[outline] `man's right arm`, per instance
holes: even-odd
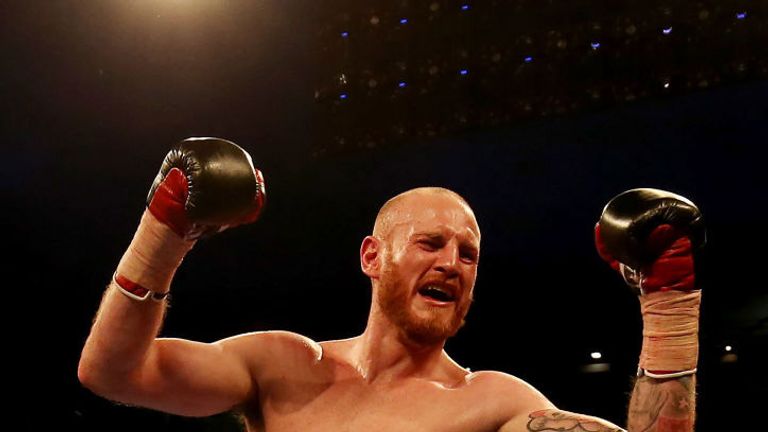
[[[317,344],[303,336],[291,332],[277,331],[247,333],[211,343],[205,343],[173,338],[154,338],[161,322],[164,305],[157,303],[138,304],[121,293],[111,285],[106,292],[92,329],[84,348],[78,372],[81,382],[95,393],[111,400],[184,416],[208,416],[229,410],[249,401],[258,401],[259,383],[280,372],[275,369],[284,365],[307,364],[320,358],[321,348]],[[276,363],[275,358],[283,359]]]
[[[199,416],[210,415],[227,410],[247,399],[254,392],[251,375],[245,362],[238,354],[237,347],[223,341],[211,344],[175,339],[154,338],[161,324],[164,303],[138,303],[119,292],[111,285],[106,292],[92,329],[82,353],[78,373],[81,382],[95,393],[106,398],[128,404],[142,406],[180,415]]]
[[[156,339],[166,308],[166,295],[177,267],[200,235],[255,220],[263,204],[263,180],[244,151],[232,143],[216,139],[184,140],[166,159],[151,191],[148,205],[135,236],[120,262],[114,277],[105,294],[81,356],[78,372],[81,382],[96,393],[113,400],[189,416],[208,415],[230,409],[256,392],[251,366],[259,364],[257,355],[246,364],[243,352],[246,345],[249,352],[271,338],[265,337],[233,338],[211,344],[173,339]],[[209,208],[224,196],[223,208]],[[208,166],[220,171],[205,172]]]

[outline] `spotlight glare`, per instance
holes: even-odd
[[[527,63],[531,63],[533,61],[533,57],[532,56],[528,56],[524,58],[524,62]]]
[[[592,42],[590,45],[593,50],[596,50],[602,45],[598,42]]]
[[[587,373],[602,373],[610,371],[610,363],[601,362],[599,363],[593,363],[585,365],[581,367],[582,372]]]
[[[736,18],[740,20],[746,19],[747,13],[745,10],[744,12],[740,12],[736,14]]]
[[[461,69],[459,72],[460,75],[465,76],[468,74],[468,70],[466,69]]]
[[[670,27],[662,29],[663,34],[667,35],[671,34],[673,28],[670,25]]]
[[[408,23],[408,19],[407,18],[403,18],[400,20],[400,24],[406,24]]]
[[[727,345],[724,347],[726,352],[731,352],[732,350],[732,346],[728,345]]]
[[[594,359],[600,359],[602,358],[602,354],[599,352],[592,352],[590,355],[591,358]]]
[[[348,94],[346,93],[341,93],[339,96],[340,99],[344,100],[348,98]]]
[[[461,10],[464,11],[466,11],[470,9],[470,5],[466,4],[464,4],[461,6]]]

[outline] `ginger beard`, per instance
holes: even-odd
[[[473,292],[469,294],[468,298],[462,295],[457,298],[451,308],[432,306],[427,306],[430,313],[428,317],[419,316],[413,309],[413,303],[419,294],[409,289],[405,283],[399,283],[391,257],[385,256],[382,270],[376,295],[378,303],[384,315],[401,330],[408,339],[421,344],[430,345],[444,342],[448,338],[454,336],[465,323],[465,318],[473,299]]]

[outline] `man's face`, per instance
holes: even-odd
[[[468,208],[453,197],[439,194],[422,196],[407,200],[398,211],[389,236],[384,241],[377,299],[385,315],[404,331],[405,335],[416,342],[428,344],[441,342],[455,334],[462,325],[472,300],[479,256],[480,235],[476,220]]]

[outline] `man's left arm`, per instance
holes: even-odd
[[[603,419],[599,418],[556,409],[547,409],[530,412],[528,415],[520,415],[510,420],[501,427],[498,432],[558,432],[562,431],[575,432],[626,432],[625,430]]]
[[[555,432],[565,431],[570,432],[616,432],[625,430],[608,421],[595,417],[562,410],[559,409],[541,393],[529,384],[513,376],[500,373],[493,373],[494,383],[490,391],[497,396],[504,395],[501,399],[502,404],[494,406],[495,416],[500,416],[502,422],[497,432],[542,432],[546,431]]]
[[[679,378],[659,379],[643,376],[636,380],[629,407],[628,424],[629,431],[648,432],[652,431],[665,432],[688,432],[693,430],[693,420],[695,416],[695,375],[688,375]],[[603,419],[552,408],[532,411],[527,415],[518,416],[505,423],[498,432],[616,432],[625,430]]]
[[[701,283],[696,271],[702,267],[700,263],[701,252],[706,242],[706,231],[701,213],[694,203],[684,197],[663,190],[643,188],[630,190],[616,196],[606,206],[595,229],[595,241],[599,255],[615,269],[638,294],[643,318],[643,342],[638,369],[638,375],[630,402],[628,417],[629,431],[658,432],[693,432],[695,416],[695,389],[699,347],[698,336],[701,294]]]
[[[631,432],[648,432],[652,431],[665,432],[688,432],[693,430],[693,420],[695,416],[695,375],[688,375],[679,378],[659,379],[643,376],[636,380],[629,405],[628,428]],[[625,430],[601,418],[551,408],[532,411],[526,415],[520,415],[510,420],[501,427],[498,432],[617,432]]]
[[[668,379],[658,379],[645,376],[639,377],[635,384],[629,406],[628,425],[630,431],[688,432],[693,430],[693,420],[695,416],[695,375],[688,375],[683,377]]]
[[[595,230],[596,245],[600,256],[614,268],[639,295],[644,324],[642,348],[637,377],[630,401],[627,424],[630,432],[692,432],[694,428],[696,369],[698,357],[698,329],[701,294],[695,274],[697,256],[705,242],[706,236],[701,214],[691,201],[674,193],[653,189],[633,189],[620,194],[608,203]],[[518,415],[500,428],[498,432],[581,431],[599,432],[624,430],[602,419],[554,409],[528,409],[529,415]]]

